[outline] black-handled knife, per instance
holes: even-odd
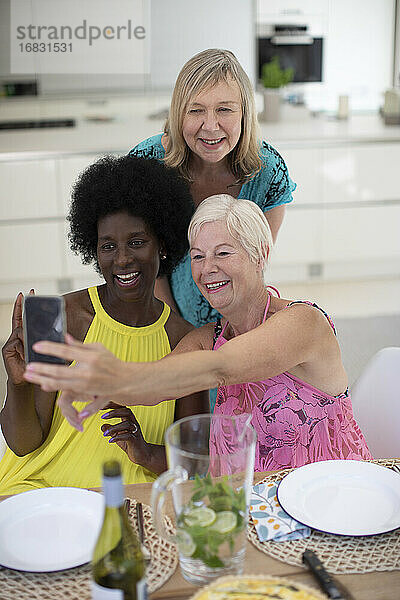
[[[302,555],[303,563],[308,566],[324,593],[333,600],[354,600],[354,598],[346,588],[339,582],[332,577],[326,570],[316,554],[310,550],[306,550]]]

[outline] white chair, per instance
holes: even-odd
[[[352,400],[354,415],[365,437],[370,450],[374,458],[400,457],[400,347],[387,347],[376,353],[369,362],[352,388]]]

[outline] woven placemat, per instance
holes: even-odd
[[[311,530],[310,537],[298,540],[283,542],[276,542],[272,541],[260,542],[257,535],[252,519],[250,517],[247,535],[250,542],[258,549],[274,558],[289,564],[299,566],[304,566],[302,562],[302,554],[307,549],[315,551],[329,572],[337,574],[358,573],[364,573],[376,571],[390,571],[400,569],[400,529],[389,533],[372,536],[359,537],[347,536],[338,536]],[[287,469],[266,478],[261,482],[269,482],[276,483],[294,469]],[[400,464],[400,459],[379,459],[370,462],[389,468],[396,464]]]
[[[91,600],[90,583],[90,566],[87,564],[81,567],[50,573],[34,573],[17,571],[0,567],[0,600]],[[176,546],[159,537],[152,524],[151,510],[149,506],[143,505],[144,528],[147,544],[152,560],[146,571],[148,591],[149,594],[160,588],[174,573],[178,564],[178,555]],[[136,526],[135,500],[131,500],[130,513],[130,518],[135,530]],[[175,531],[170,519],[165,516],[165,525],[168,533],[173,534]]]

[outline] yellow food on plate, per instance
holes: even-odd
[[[216,580],[211,584],[205,587],[194,596],[193,595],[192,600],[265,600],[269,599],[280,600],[326,600],[326,596],[321,595],[318,591],[303,585],[281,578],[277,578],[265,576],[249,576],[234,576],[222,577]]]

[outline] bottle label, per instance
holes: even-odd
[[[104,587],[99,585],[91,579],[91,596],[92,600],[124,600],[124,592],[121,590],[109,588]],[[137,600],[148,600],[147,591],[147,586],[146,581],[144,578],[136,583],[136,596]]]
[[[123,484],[122,480],[122,476],[114,477],[109,477],[103,476],[103,493],[105,498],[105,502],[106,506],[111,507],[118,507],[123,504],[124,492]]]
[[[92,600],[124,600],[124,595],[123,590],[108,588],[99,585],[92,580],[91,583],[91,596]]]

